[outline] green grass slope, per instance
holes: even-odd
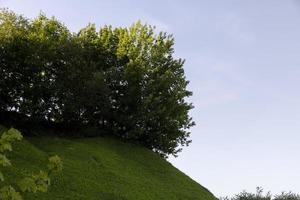
[[[29,173],[36,172],[40,169],[45,169],[48,157],[54,154],[58,155],[63,159],[64,168],[62,172],[51,179],[51,184],[48,193],[42,193],[26,195],[24,199],[55,200],[61,199],[84,200],[215,200],[214,196],[207,190],[174,167],[169,163],[158,156],[149,150],[132,144],[124,143],[114,139],[104,137],[80,139],[66,139],[50,137],[38,137],[26,138],[21,142],[13,146],[14,151],[7,156],[12,160],[13,168],[5,170],[6,182],[14,182],[24,175]]]

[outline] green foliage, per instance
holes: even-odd
[[[20,193],[15,190],[12,186],[5,186],[0,189],[0,195],[1,199],[6,200],[21,200],[23,199]]]
[[[19,184],[20,190],[23,192],[34,192],[32,193],[41,192],[46,192],[50,184],[50,180],[47,172],[41,171],[37,174],[35,174],[29,177],[27,177],[20,181]]]
[[[272,200],[300,200],[300,195],[292,193],[293,192],[283,192],[279,195],[275,195],[274,199]]]
[[[176,155],[181,149],[180,147],[190,144],[188,129],[194,124],[188,113],[193,107],[185,99],[193,94],[185,88],[188,84],[183,69],[184,61],[173,57],[174,37],[163,32],[157,33],[154,27],[138,22],[127,28],[114,28],[105,25],[98,32],[92,23],[77,33],[72,33],[60,22],[54,18],[48,18],[42,14],[32,20],[3,9],[0,13],[0,108],[0,112],[14,112],[29,117],[29,121],[53,123],[74,129],[89,127],[96,127],[124,139],[137,142],[158,153],[163,156],[170,154]]]
[[[3,132],[0,138],[0,166],[4,167],[11,166],[11,163],[4,153],[7,151],[12,151],[12,148],[11,143],[16,142],[14,141],[19,141],[23,138],[22,137],[21,133],[17,130],[13,128]],[[4,181],[4,176],[2,172],[0,172],[0,180],[3,181]],[[8,191],[12,189],[7,188],[2,191]]]
[[[269,192],[266,194],[263,193],[263,189],[261,187],[257,187],[256,193],[251,193],[244,191],[238,194],[231,198],[226,197],[224,198],[219,199],[222,200],[300,200],[300,196],[291,192],[285,193],[284,191],[282,194],[278,195],[275,195],[272,199],[272,196],[270,192]]]
[[[63,167],[62,161],[61,160],[59,156],[55,155],[56,156],[53,156],[49,158],[49,162],[48,167],[49,173],[54,173],[52,172],[56,173],[62,171]]]
[[[49,175],[53,172],[58,172],[62,170],[62,163],[60,158],[56,155],[49,158],[48,171],[40,171],[39,173],[28,176],[24,178],[18,182],[19,190],[21,191],[17,191],[10,185],[6,185],[0,184],[2,186],[0,190],[0,200],[22,200],[21,193],[30,192],[36,193],[37,192],[46,192],[50,184],[50,180]],[[13,142],[22,140],[22,134],[17,130],[13,128],[3,132],[0,139],[0,166],[5,167],[11,166],[11,163],[4,153],[7,151],[12,151],[12,144]],[[0,180],[4,182],[4,176],[2,172],[0,174]]]
[[[13,142],[22,140],[23,137],[22,137],[21,133],[17,130],[13,128],[10,129],[2,134],[0,140],[0,152],[2,153],[6,151],[12,151],[12,148],[11,143]],[[6,158],[5,155],[1,154],[0,153],[1,158],[0,159],[1,161],[2,159],[4,163],[3,163],[0,161],[0,165],[3,165],[5,162],[9,165],[11,165],[6,162],[9,162]]]

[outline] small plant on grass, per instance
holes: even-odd
[[[39,173],[35,174],[25,177],[20,181],[16,183],[17,189],[10,185],[5,185],[0,188],[0,200],[22,200],[22,194],[28,192],[36,193],[39,192],[46,192],[50,184],[50,175],[61,171],[63,166],[60,158],[56,155],[49,158],[48,167],[46,171],[40,170]],[[13,142],[22,140],[22,135],[17,129],[11,128],[3,133],[0,138],[0,166],[7,167],[11,166],[10,160],[6,157],[5,153],[8,151],[12,151],[12,144]],[[0,170],[0,181],[4,182],[4,175]]]

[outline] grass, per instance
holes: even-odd
[[[21,142],[13,146],[14,150],[8,156],[14,167],[5,169],[6,182],[14,182],[24,175],[29,173],[36,172],[40,169],[45,169],[48,157],[54,154],[58,155],[63,159],[64,168],[61,174],[57,175],[51,179],[51,184],[48,193],[42,193],[26,195],[24,199],[53,200],[63,199],[82,200],[215,200],[215,197],[206,189],[194,181],[174,167],[168,162],[162,159],[151,151],[142,147],[126,143],[107,137],[76,139],[70,139],[46,136],[26,138]]]

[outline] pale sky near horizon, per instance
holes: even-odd
[[[67,25],[72,31],[76,31],[93,21],[98,27],[108,24],[115,26],[127,26],[138,20],[154,25],[160,30],[174,34],[176,57],[186,58],[185,70],[187,77],[190,81],[189,89],[195,94],[189,100],[196,106],[191,113],[197,124],[192,130],[191,138],[194,142],[188,147],[183,149],[178,158],[168,159],[172,164],[214,193],[217,197],[235,194],[243,190],[254,191],[256,186],[262,186],[273,193],[290,190],[300,193],[300,55],[300,0],[187,0],[183,1],[177,0],[119,0],[113,1],[105,0],[75,0],[71,1],[63,0],[0,0],[0,7],[7,7],[16,12],[31,18],[37,16],[41,10],[49,16],[53,15]]]

